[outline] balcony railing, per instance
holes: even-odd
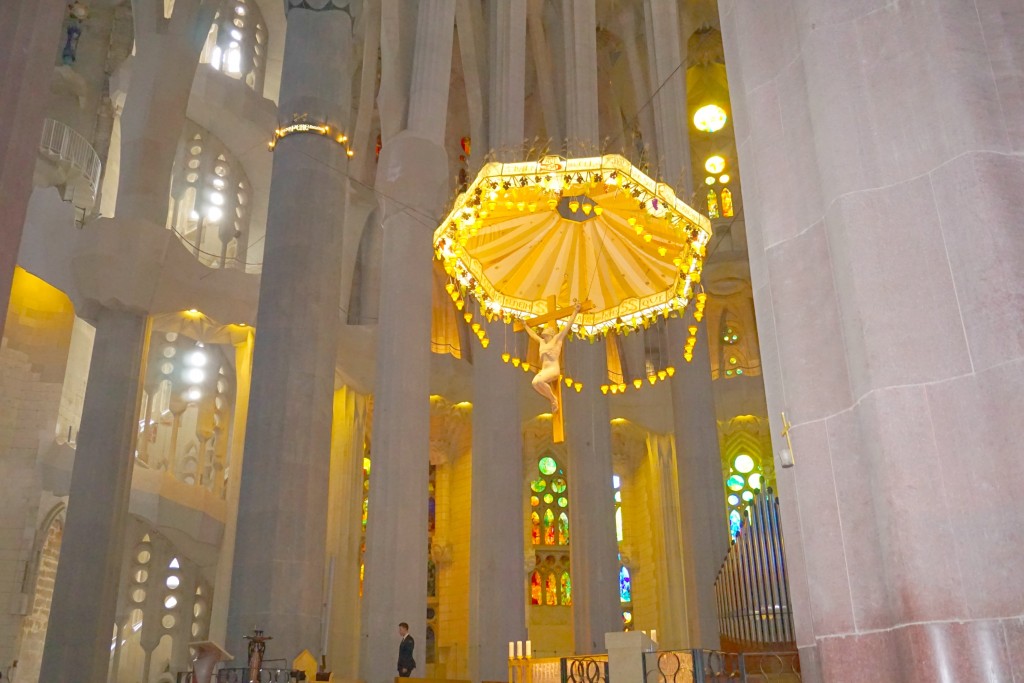
[[[44,175],[49,176],[50,183],[60,188],[64,199],[83,212],[89,212],[95,205],[101,177],[102,165],[98,155],[88,141],[80,134],[62,122],[51,119],[45,119],[39,149],[40,155],[54,165],[52,172]]]

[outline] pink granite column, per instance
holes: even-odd
[[[1024,273],[1024,233],[1020,228],[1024,174],[1024,15],[1017,0],[839,3],[822,0],[780,0],[770,3],[720,1],[730,77],[766,387],[779,452],[779,411],[791,418],[796,467],[779,477],[790,572],[805,681],[1008,681],[1024,679],[1024,584],[1017,578],[1024,555],[1024,511],[1017,486],[1024,400]]]
[[[3,50],[0,62],[0,155],[0,337],[3,332],[16,262],[29,199],[32,192],[33,173],[38,153],[44,111],[48,98],[45,88],[40,88],[38,83],[49,81],[60,42],[60,18],[64,4],[56,0],[43,0],[33,3],[9,3],[0,10],[0,44]]]

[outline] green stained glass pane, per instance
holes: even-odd
[[[744,477],[734,474],[728,478],[727,483],[728,488],[734,491],[739,491],[743,489],[745,482]]]
[[[534,492],[539,493],[543,492],[547,486],[547,482],[544,480],[539,478],[531,482],[531,488]]]
[[[549,545],[556,545],[556,530],[554,522],[554,513],[550,508],[545,511],[543,520],[544,524],[544,544]]]
[[[567,498],[563,496],[558,498],[558,505],[563,508],[567,507]]]
[[[569,521],[566,513],[562,512],[559,516],[558,521],[558,541],[559,545],[569,545]]]
[[[561,604],[564,606],[572,606],[572,587],[571,578],[568,571],[562,573],[560,582],[561,584]]]
[[[543,499],[545,503],[550,505],[554,500],[554,496],[550,493],[548,493],[544,495]]]
[[[538,466],[539,471],[544,475],[552,475],[557,469],[557,464],[553,458],[549,457],[544,457],[539,461]]]
[[[552,480],[551,485],[552,490],[556,493],[561,493],[565,491],[567,487],[566,482],[564,478],[559,477]]]

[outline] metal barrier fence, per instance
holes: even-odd
[[[593,655],[561,658],[561,683],[608,683],[608,655]]]
[[[779,502],[771,488],[767,488],[758,495],[745,510],[742,525],[719,571],[715,586],[720,632],[727,639],[741,643],[791,643],[794,639],[783,536],[779,516]]]
[[[191,672],[183,672],[177,675],[177,683],[250,683],[248,668],[242,667],[240,668],[223,668],[215,672],[210,681],[197,682]],[[305,673],[284,668],[262,668],[257,683],[294,683],[307,680]]]
[[[801,683],[799,660],[796,652],[739,653],[714,650],[686,650],[643,653],[645,683]]]

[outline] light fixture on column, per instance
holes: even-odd
[[[274,151],[279,141],[284,138],[296,134],[312,134],[327,137],[346,149],[346,154],[350,157],[354,156],[354,151],[347,147],[349,138],[346,134],[332,128],[330,124],[324,121],[313,120],[307,113],[293,115],[290,123],[275,129],[273,138],[268,144],[269,151]]]
[[[779,453],[779,459],[783,468],[789,468],[794,466],[795,462],[790,435],[792,425],[787,419],[784,412],[781,412],[783,431],[780,433],[785,437],[787,445],[786,448],[781,449]]]

